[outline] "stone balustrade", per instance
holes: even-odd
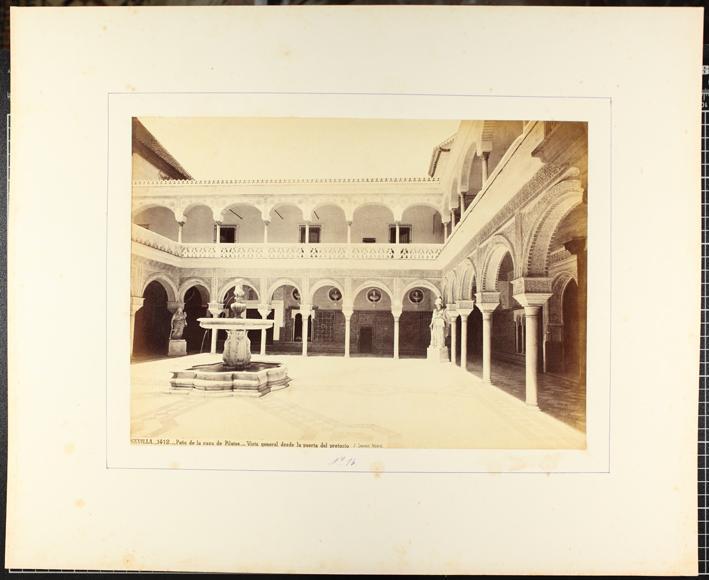
[[[292,243],[247,243],[227,244],[205,243],[180,243],[134,224],[132,224],[132,241],[139,244],[162,251],[181,258],[214,258],[248,260],[276,259],[285,260],[315,259],[322,260],[390,260],[433,261],[437,259],[442,249],[442,244],[367,244],[325,243],[310,244]]]

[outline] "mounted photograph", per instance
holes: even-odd
[[[532,120],[466,120],[146,116],[132,118],[132,189],[130,331],[130,438],[133,445],[216,445],[240,447],[295,447],[433,449],[587,449],[587,301],[588,122]]]

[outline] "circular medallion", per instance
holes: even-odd
[[[328,296],[330,300],[334,302],[338,302],[342,297],[342,295],[338,288],[332,286],[328,292]]]
[[[376,304],[380,302],[382,297],[381,291],[379,289],[375,288],[371,288],[367,293],[367,300],[371,303]]]
[[[418,288],[415,288],[410,291],[408,295],[409,301],[414,304],[418,304],[422,302],[424,297],[424,294],[422,290]]]
[[[299,290],[297,288],[293,288],[291,293],[292,299],[298,302],[299,302],[301,297],[300,294]]]

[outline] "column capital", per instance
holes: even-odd
[[[445,310],[447,315],[451,320],[455,320],[459,315],[458,304],[454,303],[451,303],[445,307]]]
[[[515,300],[524,307],[526,313],[526,307],[536,307],[543,306],[552,295],[552,282],[550,278],[542,277],[521,277],[512,281],[512,294]]]
[[[211,316],[215,318],[219,317],[223,310],[224,309],[222,304],[218,302],[212,302],[208,303],[208,310]]]
[[[573,255],[577,255],[587,250],[587,238],[583,237],[581,238],[575,238],[569,241],[564,244],[564,248]]]
[[[302,304],[299,310],[302,316],[306,316],[309,317],[313,314],[312,305],[310,304]]]
[[[525,320],[531,316],[538,316],[540,312],[543,305],[543,301],[542,303],[526,305],[524,307]]]
[[[500,293],[496,291],[481,291],[476,294],[475,304],[481,311],[483,315],[490,314],[499,306]]]
[[[178,301],[168,301],[167,304],[167,309],[172,313],[173,313],[179,308],[185,309],[184,308],[184,302]]]
[[[346,319],[352,318],[351,317],[353,313],[353,308],[344,308],[343,307],[342,312]]]
[[[271,221],[270,217],[268,218],[262,219],[263,223],[267,226],[270,225]]]
[[[476,152],[478,156],[485,157],[489,156],[489,155],[492,150],[492,141],[482,141],[477,143]]]
[[[258,311],[261,316],[263,319],[267,318],[272,309],[271,305],[269,304],[259,304],[258,307]]]
[[[186,218],[184,215],[182,216],[176,220],[179,226],[182,227],[186,222]]]
[[[398,309],[392,309],[391,312],[395,320],[398,320],[400,317],[402,313],[402,309],[400,308]]]

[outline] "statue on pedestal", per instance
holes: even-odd
[[[172,316],[171,323],[171,331],[170,338],[174,340],[183,338],[184,329],[187,325],[186,320],[186,315],[180,305]]]
[[[183,356],[187,354],[186,341],[183,337],[184,331],[187,324],[186,319],[187,318],[181,306],[178,307],[171,319],[170,337],[168,347],[168,356]]]
[[[427,357],[429,360],[448,361],[448,352],[445,341],[447,332],[447,328],[449,321],[447,313],[443,305],[442,299],[438,297],[435,302],[435,308],[432,313],[432,317],[430,325],[431,337],[430,345],[427,350]]]

